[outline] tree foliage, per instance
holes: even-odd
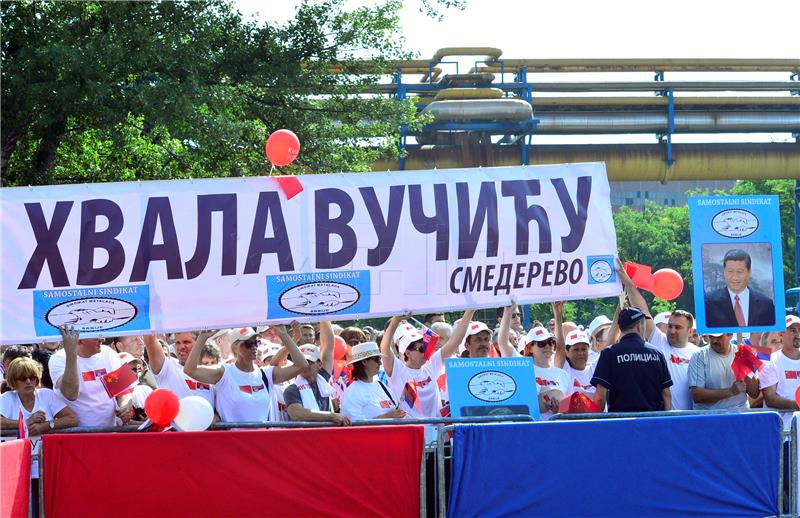
[[[2,2],[2,172],[4,185],[263,174],[270,171],[262,153],[266,134],[283,127],[296,131],[302,143],[302,153],[293,167],[296,172],[366,171],[377,156],[394,150],[401,124],[419,125],[413,105],[384,98],[351,95],[355,88],[376,82],[377,75],[330,74],[329,65],[356,59],[373,59],[375,73],[386,60],[405,58],[398,17],[401,1],[395,0],[347,11],[342,0],[301,3],[293,20],[279,26],[245,21],[228,0],[198,2]]]

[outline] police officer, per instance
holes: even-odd
[[[650,318],[640,308],[631,307],[622,309],[618,318],[621,337],[618,343],[604,349],[601,353],[591,382],[596,388],[594,400],[600,409],[607,405],[610,412],[634,412],[671,410],[671,394],[669,388],[672,384],[666,360],[661,352],[642,338],[646,332],[646,319]]]

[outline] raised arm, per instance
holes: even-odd
[[[565,338],[563,334],[563,311],[564,301],[556,301],[552,303],[552,307],[555,323],[554,327],[556,344],[555,353],[555,367],[562,369],[566,361],[566,353]]]
[[[614,344],[618,342],[620,337],[620,332],[618,320],[619,320],[619,315],[623,307],[621,300],[615,310],[615,312],[612,318],[612,322],[607,332],[606,340],[606,344],[609,345]],[[646,341],[648,339],[643,337]],[[653,334],[651,332],[650,336]]]
[[[651,316],[648,305],[644,297],[628,275],[619,259],[617,259],[617,271],[629,300],[631,306],[637,307],[643,311],[646,315]],[[648,340],[652,337],[655,329],[654,319],[650,318],[646,320],[646,336],[641,338]],[[614,322],[617,322],[615,317]]]
[[[289,334],[284,325],[276,326],[278,334],[282,341],[283,345],[287,348],[292,361],[294,365],[287,367],[274,367],[273,374],[273,383],[282,383],[296,377],[308,366],[308,362],[299,350],[294,339]]]
[[[62,336],[62,344],[64,348],[66,359],[65,368],[63,374],[55,386],[67,400],[74,401],[77,399],[80,393],[80,383],[78,374],[77,355],[77,346],[79,338],[79,332],[72,327],[59,328]]]
[[[329,374],[333,375],[334,355],[334,335],[332,325],[330,321],[323,321],[319,323],[320,337],[320,345],[322,366]]]
[[[512,316],[516,308],[516,304],[514,301],[510,306],[506,306],[504,309],[498,333],[498,347],[503,358],[504,357],[513,357],[514,355],[512,347],[509,341],[509,332]]]
[[[147,352],[150,369],[154,375],[159,374],[166,360],[164,352],[155,334],[153,333],[144,337],[145,346]]]
[[[216,331],[203,331],[198,336],[190,354],[186,361],[184,368],[184,373],[190,376],[194,379],[203,383],[214,384],[218,383],[224,374],[224,364],[220,364],[213,366],[200,365],[200,362],[205,343]]]
[[[458,324],[454,329],[446,344],[441,349],[441,354],[443,359],[449,358],[456,354],[461,343],[464,339],[467,330],[471,322],[475,312],[475,309],[467,309],[464,313]]]
[[[394,350],[392,346],[393,338],[398,326],[403,318],[402,316],[393,316],[390,321],[383,335],[380,346],[383,362],[384,370],[388,376],[392,376],[395,358]]]

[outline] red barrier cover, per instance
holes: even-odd
[[[30,494],[31,445],[29,439],[5,441],[0,444],[0,489],[0,518],[27,518],[29,512]]]
[[[71,517],[235,517],[265,516],[292,517],[329,515],[415,517],[419,516],[420,470],[424,438],[423,428],[418,426],[384,426],[326,429],[229,431],[186,433],[47,435],[43,438],[45,509],[47,518]]]

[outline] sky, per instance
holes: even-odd
[[[465,10],[447,9],[441,21],[420,13],[421,0],[405,0],[400,18],[407,49],[418,53],[420,59],[431,58],[438,48],[465,46],[502,48],[502,58],[767,58],[800,59],[800,0],[671,0],[660,2],[637,0],[468,0]],[[257,14],[259,20],[279,23],[291,19],[299,0],[235,0],[235,4],[246,17]],[[652,73],[629,73],[624,75],[578,74],[530,74],[529,80],[590,81],[613,80],[652,80]],[[706,74],[666,73],[666,80],[699,80],[712,79],[735,80],[753,79],[785,81],[789,79],[789,73],[743,74]],[[717,141],[792,141],[791,134],[715,136]],[[704,141],[704,136],[675,135],[674,142]],[[458,72],[465,72],[473,65],[476,58],[461,58]],[[626,138],[626,142],[651,142],[654,137],[642,135]],[[620,141],[619,137],[593,136],[592,141]],[[445,73],[456,73],[455,65],[441,64]],[[358,6],[370,3],[363,0],[351,0],[348,5]]]

